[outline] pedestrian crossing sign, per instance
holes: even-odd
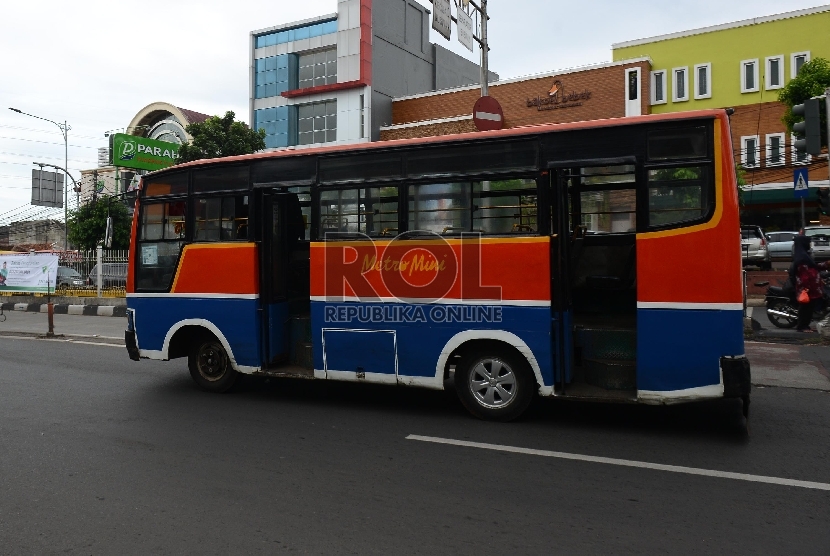
[[[794,198],[807,198],[809,193],[808,184],[808,168],[802,168],[794,170]]]

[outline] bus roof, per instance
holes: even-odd
[[[296,156],[317,155],[359,150],[382,149],[423,144],[458,142],[476,139],[495,139],[509,137],[538,135],[553,132],[562,132],[566,131],[683,120],[727,117],[725,109],[711,109],[688,111],[666,114],[636,116],[593,120],[565,123],[535,124],[500,130],[480,132],[470,132],[419,138],[344,144],[296,149],[290,147],[283,150],[192,161],[177,165],[150,173],[142,177],[151,176],[173,170],[206,166],[214,164]]]

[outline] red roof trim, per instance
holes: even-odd
[[[335,91],[351,89],[366,86],[365,82],[357,80],[359,81],[353,81],[323,85],[312,87],[291,90],[282,92],[281,95],[286,98],[292,98],[320,93],[325,93]]]
[[[387,148],[391,147],[416,144],[449,143],[479,138],[484,139],[538,135],[551,132],[560,132],[627,125],[705,118],[728,119],[724,109],[712,109],[708,110],[686,111],[674,113],[613,118],[568,123],[531,125],[492,131],[475,132],[410,139],[402,139],[297,149],[291,148],[275,151],[188,162],[165,169],[170,170],[221,163],[292,156],[315,155],[349,151],[356,151]]]

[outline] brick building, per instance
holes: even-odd
[[[649,75],[651,64],[647,57],[633,59],[566,70],[501,81],[490,85],[489,94],[499,102],[504,112],[504,128],[547,123],[559,123],[650,114],[648,79],[642,78]],[[472,117],[472,107],[480,95],[480,88],[477,85],[395,98],[392,104],[392,125],[380,126],[380,140],[386,140],[441,135],[476,131]]]

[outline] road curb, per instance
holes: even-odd
[[[54,314],[60,314],[98,316],[119,317],[126,317],[126,306],[98,305],[54,304]],[[48,303],[3,303],[1,308],[5,311],[19,311],[45,313],[48,311]]]

